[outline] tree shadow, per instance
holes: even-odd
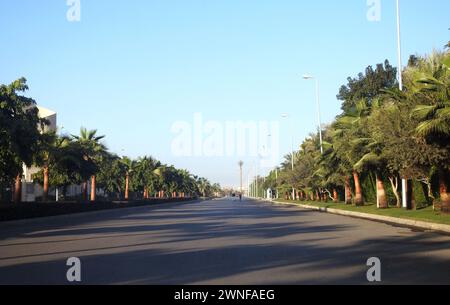
[[[68,284],[65,277],[67,269],[66,258],[73,256],[81,257],[82,265],[82,284],[290,284],[368,284],[366,277],[368,257],[379,257],[382,262],[382,284],[450,284],[450,241],[448,237],[430,233],[413,233],[407,230],[394,228],[387,225],[338,216],[294,209],[253,204],[233,209],[221,202],[195,206],[163,207],[79,219],[67,224],[56,219],[43,228],[30,226],[19,230],[20,234],[11,239],[0,242],[0,284]],[[375,231],[381,226],[382,232]]]

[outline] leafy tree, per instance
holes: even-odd
[[[0,187],[9,186],[15,178],[15,192],[14,201],[19,202],[21,198],[21,188],[22,166],[24,164],[30,167],[33,163],[33,159],[39,149],[40,133],[38,127],[42,127],[48,122],[39,118],[35,100],[22,95],[29,89],[25,78],[21,78],[8,85],[0,85]]]
[[[397,86],[397,69],[391,66],[387,59],[384,64],[377,64],[375,69],[371,66],[366,67],[365,73],[359,73],[355,79],[350,77],[347,79],[348,83],[340,88],[337,98],[343,102],[342,106],[342,110],[346,113],[351,111],[355,108],[357,103],[363,98],[367,101],[369,106],[371,105],[372,101],[378,97],[381,89],[393,88]]]

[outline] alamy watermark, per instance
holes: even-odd
[[[366,265],[371,268],[369,268],[366,275],[368,281],[373,283],[376,282],[381,282],[381,260],[376,257],[372,257],[368,259]]]
[[[81,0],[67,0],[65,4],[69,7],[66,14],[67,21],[72,22],[80,22],[81,20]]]
[[[380,22],[381,20],[381,0],[367,0],[367,5],[368,9],[367,14],[367,20],[371,22]]]
[[[70,267],[67,271],[66,275],[67,281],[72,283],[77,282],[81,282],[81,260],[76,257],[72,257],[67,260],[66,265],[66,266]]]
[[[192,122],[184,121],[177,121],[172,124],[171,131],[174,136],[171,146],[172,154],[177,157],[250,157],[259,158],[261,167],[270,168],[276,166],[279,161],[279,154],[280,124],[276,121],[232,121],[222,122],[210,120],[205,122],[201,113],[195,113]]]

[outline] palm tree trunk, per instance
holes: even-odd
[[[43,202],[46,202],[48,200],[49,186],[49,169],[47,165],[45,167],[44,165],[43,172],[44,177],[43,182],[43,199],[42,197]]]
[[[350,182],[350,177],[346,176],[345,179],[345,202],[347,205],[352,204],[352,196]]]
[[[380,175],[377,172],[376,176],[377,186],[377,200],[378,208],[380,209],[384,209],[388,208],[388,205],[386,193],[384,186],[383,180],[382,180]]]
[[[96,177],[94,174],[91,178],[91,189],[90,200],[91,202],[95,202],[96,200]]]
[[[448,178],[449,173],[444,171],[445,170],[440,170],[439,173],[439,186],[441,206],[441,211],[444,213],[450,213],[450,201],[449,182],[448,184],[449,176]]]
[[[18,175],[17,175],[15,180],[14,195],[14,203],[16,203],[16,204],[21,202],[22,192],[22,187],[21,174],[20,174]]]
[[[125,181],[125,201],[128,201],[129,199],[129,176],[127,173]]]
[[[144,189],[144,199],[149,199],[149,191],[147,187]]]
[[[339,197],[338,193],[336,189],[333,189],[333,200],[336,204],[339,200]]]
[[[87,181],[86,181],[82,183],[82,198],[85,203],[87,200],[87,185],[88,185]]]
[[[362,206],[364,205],[364,201],[363,199],[361,186],[359,176],[357,172],[355,171],[354,170],[353,177],[354,175],[355,189],[355,205],[358,206]]]

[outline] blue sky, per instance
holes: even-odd
[[[193,121],[194,112],[202,113],[204,120],[229,121],[281,121],[281,155],[290,151],[289,125],[279,119],[282,113],[291,112],[294,126],[295,143],[299,143],[316,125],[314,83],[301,80],[301,74],[308,73],[316,75],[321,81],[322,114],[324,122],[329,122],[339,113],[340,104],[336,99],[337,92],[348,76],[354,76],[370,64],[374,65],[388,59],[396,66],[395,0],[381,0],[381,22],[368,22],[366,0],[327,1],[267,0],[81,0],[81,22],[68,22],[66,18],[68,7],[65,0],[1,0],[0,5],[0,26],[3,30],[0,54],[0,83],[8,83],[23,76],[28,79],[31,95],[39,103],[58,112],[58,123],[71,133],[77,133],[81,125],[107,135],[106,142],[111,151],[135,157],[148,154],[226,185],[238,185],[237,158],[177,158],[171,152],[172,133],[170,128],[175,121]],[[410,54],[423,54],[442,47],[450,38],[450,0],[409,0],[402,2],[403,57],[405,62]],[[255,158],[243,158],[248,166]]]

